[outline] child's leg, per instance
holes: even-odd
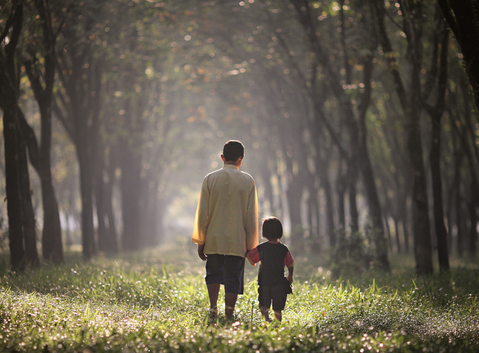
[[[262,314],[267,322],[271,322],[271,320],[269,316],[269,308],[262,306],[260,308]]]
[[[275,290],[273,299],[272,301],[272,305],[275,316],[278,321],[282,321],[282,310],[284,310],[287,298],[287,295],[282,287],[280,287]]]

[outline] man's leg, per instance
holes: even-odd
[[[274,312],[275,316],[278,321],[282,321],[282,311],[280,310],[274,310]]]
[[[225,314],[227,319],[231,319],[233,316],[235,306],[237,299],[238,294],[234,293],[225,293]]]
[[[216,317],[217,313],[217,304],[220,287],[220,283],[211,283],[213,284],[208,284],[207,287],[210,303],[210,312],[212,316]]]

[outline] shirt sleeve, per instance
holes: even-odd
[[[246,225],[245,223],[247,250],[254,249],[259,244],[258,233],[258,207],[257,192],[256,187],[253,180],[253,186],[251,190],[250,194],[248,198],[248,202],[246,218]]]
[[[287,268],[294,266],[294,260],[290,251],[288,251],[284,259],[284,263]]]
[[[196,213],[192,238],[192,242],[200,245],[205,243],[206,237],[206,232],[208,225],[209,221],[208,216],[209,212],[208,208],[209,202],[209,193],[207,185],[207,178],[205,178],[202,185]]]
[[[255,248],[251,250],[247,253],[247,257],[250,263],[253,265],[259,262],[260,261],[260,257],[259,252],[256,246]]]

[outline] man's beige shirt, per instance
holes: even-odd
[[[258,246],[258,206],[255,182],[250,174],[240,171],[236,165],[226,165],[222,168],[209,174],[204,178],[196,214],[192,240],[195,244],[205,244],[204,254],[210,254],[235,255],[245,257],[246,252]]]

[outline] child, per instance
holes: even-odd
[[[259,304],[261,312],[266,321],[270,322],[269,311],[272,302],[273,309],[277,320],[282,321],[282,311],[285,307],[287,296],[291,292],[291,284],[293,281],[294,260],[288,248],[278,240],[283,236],[283,230],[281,222],[277,217],[271,217],[264,220],[262,226],[262,236],[269,241],[262,243],[247,253],[247,258],[253,266],[258,262],[261,261],[258,273],[258,280]],[[284,277],[284,266],[288,267],[288,274],[287,278]]]

